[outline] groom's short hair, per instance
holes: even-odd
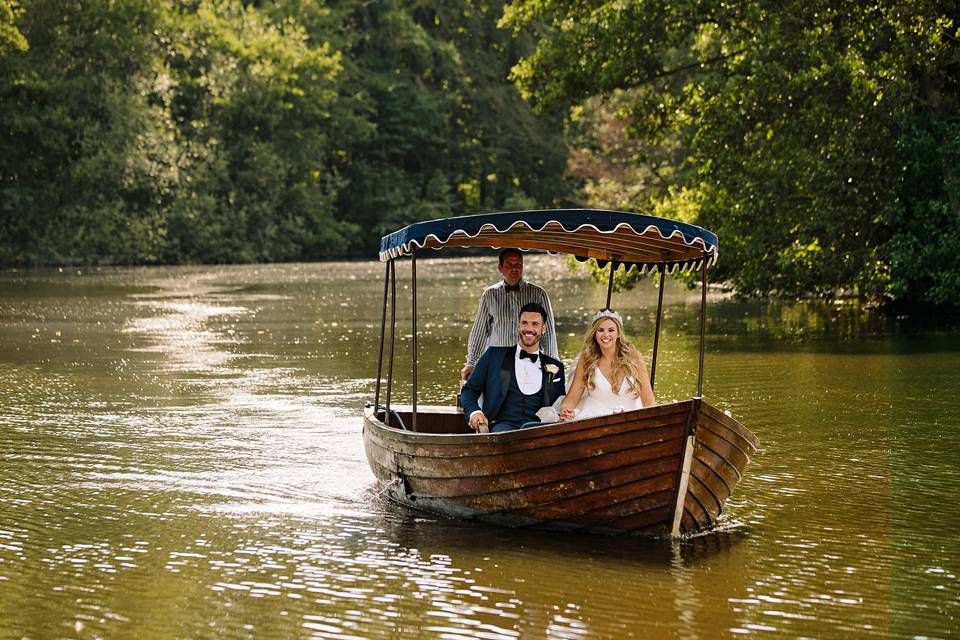
[[[542,317],[544,325],[548,321],[547,317],[547,313],[543,306],[538,303],[532,302],[526,304],[522,306],[519,312],[519,316],[526,312],[532,312],[539,313]]]

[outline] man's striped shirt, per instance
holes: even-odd
[[[507,291],[506,284],[502,281],[487,288],[481,296],[478,311],[468,341],[466,366],[474,367],[482,354],[489,347],[494,346],[503,347],[517,345],[519,338],[518,328],[520,307],[532,302],[542,305],[547,313],[546,332],[541,340],[540,347],[541,351],[554,358],[559,360],[553,312],[547,293],[540,287],[521,279],[518,291]]]

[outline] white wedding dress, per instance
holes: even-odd
[[[597,366],[593,372],[594,389],[585,388],[581,399],[576,408],[575,419],[582,419],[613,414],[643,408],[641,399],[629,392],[629,381],[625,378],[620,385],[619,394],[614,393],[611,383],[607,380]]]

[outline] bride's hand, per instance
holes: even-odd
[[[569,420],[575,418],[575,409],[561,406],[559,413],[560,420]]]

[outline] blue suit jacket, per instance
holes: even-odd
[[[495,422],[498,418],[514,372],[516,345],[508,347],[490,347],[483,354],[462,389],[461,396],[465,419],[469,422],[469,417],[474,411],[481,410],[490,422]],[[562,363],[540,352],[539,356],[544,378],[541,390],[541,407],[552,405],[558,397],[565,393],[564,367]],[[558,366],[558,372],[552,375],[542,367],[547,364],[552,364]],[[483,407],[478,403],[481,393],[483,397]]]

